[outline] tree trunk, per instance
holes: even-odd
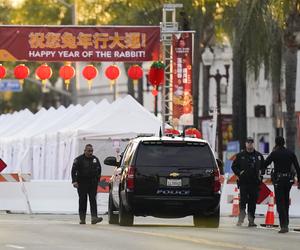
[[[276,136],[280,134],[283,130],[283,122],[282,103],[281,82],[282,76],[281,78],[282,57],[282,44],[281,39],[277,39],[279,40],[273,45],[271,56],[271,75],[272,85],[273,115],[273,127],[276,128]]]
[[[246,95],[246,68],[245,63],[241,54],[240,50],[235,49],[233,53],[233,99],[232,103],[233,111],[233,139],[239,141],[241,147],[243,147],[247,136],[247,117],[246,102],[247,104]]]
[[[142,79],[139,79],[137,84],[138,92],[138,97],[137,99],[139,103],[143,106],[144,104],[143,94],[144,94],[143,86],[143,82]]]
[[[128,88],[128,94],[132,96],[134,98],[135,98],[135,94],[134,85],[132,79],[131,80],[128,76],[128,86],[127,84]]]
[[[285,121],[286,133],[286,147],[293,151],[295,150],[295,141],[296,127],[295,104],[296,77],[297,65],[297,48],[287,48],[285,54],[285,61],[286,67],[285,71],[286,87],[286,100],[287,112]]]

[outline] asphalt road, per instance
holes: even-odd
[[[246,224],[242,227],[235,227],[236,218],[222,217],[219,229],[199,228],[192,227],[192,218],[188,217],[180,219],[161,219],[150,217],[143,218],[141,217],[135,218],[135,225],[132,227],[121,227],[117,225],[109,225],[105,215],[102,223],[95,225],[88,224],[84,225],[79,225],[77,215],[38,215],[12,214],[0,213],[0,250],[24,249],[35,250],[63,250],[68,249],[77,250],[91,250],[95,249],[112,250],[141,250],[145,249],[166,250],[170,249],[174,250],[181,249],[185,250],[192,249],[244,249],[248,250],[287,249],[291,250],[295,249],[299,250],[300,232],[292,230],[286,234],[278,234],[278,228],[267,228],[262,227],[254,228],[248,228]],[[290,221],[291,228],[300,228],[300,218],[292,218]],[[263,223],[264,218],[257,218],[256,223]]]

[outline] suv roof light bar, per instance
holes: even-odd
[[[139,135],[138,133],[136,137],[151,137],[156,135],[152,133],[140,133]]]

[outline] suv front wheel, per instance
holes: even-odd
[[[119,224],[122,226],[131,226],[133,225],[134,217],[133,213],[128,211],[127,210],[123,204],[121,199],[120,197],[119,208]]]
[[[113,194],[109,193],[108,210],[108,220],[109,224],[118,224],[118,215],[113,213],[115,212],[113,211],[117,211],[116,207],[115,207],[113,202],[112,195]]]

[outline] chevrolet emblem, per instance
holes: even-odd
[[[169,174],[169,176],[173,177],[177,177],[181,174],[174,172],[173,172]]]

